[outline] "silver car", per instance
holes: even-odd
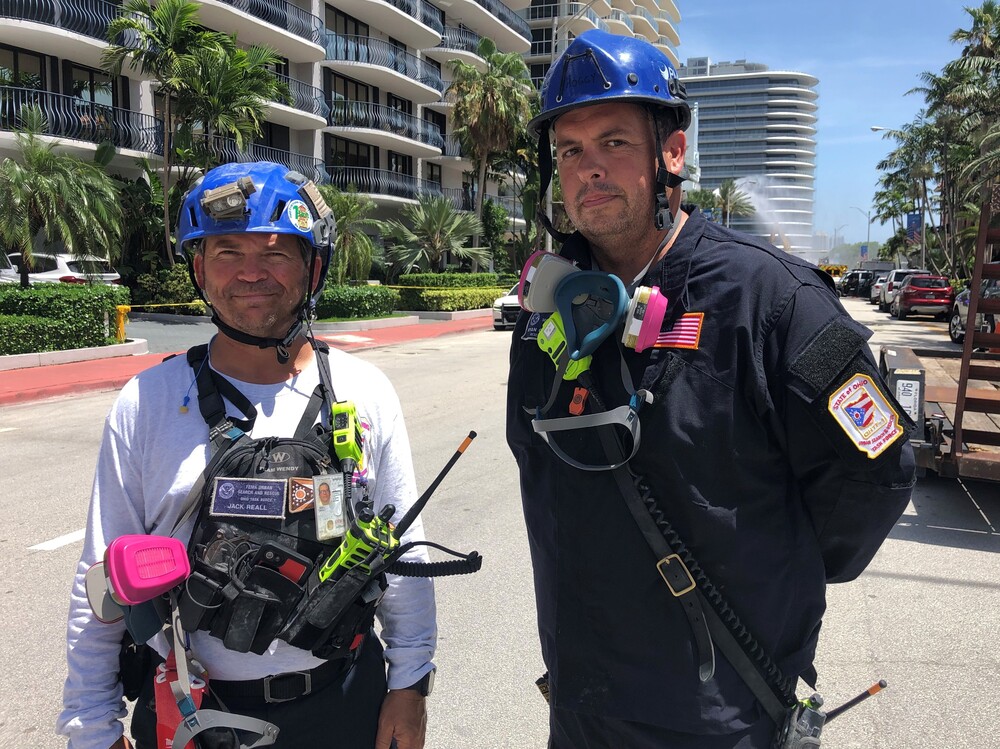
[[[869,303],[874,305],[879,303],[882,285],[883,286],[886,281],[887,275],[883,274],[878,276],[873,284],[872,284],[869,297]]]

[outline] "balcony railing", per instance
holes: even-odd
[[[322,89],[314,87],[302,81],[297,80],[283,74],[274,73],[275,77],[287,86],[291,95],[290,105],[299,110],[327,119],[329,112]]]
[[[443,33],[444,27],[442,19],[442,12],[425,0],[417,0],[419,5],[421,22],[433,29],[439,33]]]
[[[530,42],[532,38],[530,27],[527,22],[515,12],[498,0],[475,0],[476,3],[495,16],[502,22],[514,30],[521,36]]]
[[[438,126],[432,123],[397,110],[389,106],[365,102],[340,100],[330,103],[329,125],[333,126],[367,128],[391,133],[441,149],[445,148],[445,140]]]
[[[364,167],[348,167],[327,165],[329,180],[339,191],[353,188],[362,193],[417,200],[422,195],[442,195],[440,184],[393,171]]]
[[[442,40],[439,46],[443,48],[467,51],[471,53],[478,54],[478,49],[481,38],[478,34],[463,28],[449,26],[444,28]]]
[[[37,107],[45,117],[44,135],[99,144],[110,140],[116,147],[149,153],[162,154],[162,120],[126,109],[84,101],[76,97],[32,89],[0,86],[0,130],[12,131],[20,128],[25,107]]]
[[[1,0],[0,5],[0,17],[48,25],[104,41],[107,37],[108,23],[120,13],[119,4],[102,0]]]
[[[322,19],[284,0],[220,0],[225,4],[247,13],[265,22],[287,31],[311,42],[322,45],[322,35],[324,27]]]
[[[384,40],[355,35],[341,35],[326,31],[325,36],[326,60],[364,63],[388,68],[443,93],[445,86],[439,72],[424,61]]]
[[[464,154],[458,138],[453,135],[449,135],[446,139],[443,151],[443,155],[451,157],[464,157]]]
[[[613,9],[606,20],[609,21],[616,21],[621,23],[627,27],[630,32],[634,32],[634,24],[631,18],[625,12],[618,9]]]
[[[300,173],[317,183],[329,181],[322,161],[311,156],[253,143],[247,144],[244,150],[239,149],[234,139],[221,136],[209,137],[203,135],[195,138],[194,152],[210,152],[219,163],[246,163],[258,161],[266,161],[282,164],[292,170]]]

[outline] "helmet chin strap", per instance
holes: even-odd
[[[676,189],[683,183],[684,178],[667,170],[663,154],[663,145],[659,125],[654,116],[655,147],[658,163],[656,178],[657,189],[655,191],[656,209],[654,213],[654,225],[657,230],[667,232],[664,243],[669,242],[676,230],[675,216],[670,209],[669,202],[668,189]]]
[[[224,335],[240,343],[264,349],[272,347],[276,348],[276,356],[279,364],[287,364],[290,357],[288,349],[302,331],[304,322],[303,307],[299,312],[296,320],[283,338],[271,338],[254,336],[234,328],[221,319],[214,307],[212,313],[212,321]]]

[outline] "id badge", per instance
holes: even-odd
[[[313,490],[317,540],[323,541],[343,536],[346,530],[344,511],[344,495],[343,476],[340,472],[313,476]]]

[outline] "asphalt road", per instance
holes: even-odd
[[[533,684],[542,669],[534,628],[534,603],[514,464],[504,442],[502,405],[506,384],[506,355],[510,334],[486,331],[388,347],[358,354],[382,367],[397,386],[407,420],[420,488],[431,481],[471,428],[479,435],[429,503],[424,519],[430,538],[460,549],[476,548],[485,558],[484,570],[473,577],[445,578],[437,582],[439,614],[439,677],[430,704],[429,749],[539,749],[545,745],[546,709]],[[1000,485],[929,479],[918,482],[912,503],[867,572],[853,584],[831,586],[818,663],[821,691],[834,706],[885,677],[891,688],[829,725],[823,746],[850,749],[1000,747],[996,732],[1000,590]],[[4,457],[0,549],[7,551],[0,627],[0,749],[48,749],[65,745],[52,731],[65,672],[64,642],[67,595],[81,544],[71,535],[83,528],[100,432],[113,392],[0,408],[0,449]],[[873,342],[950,345],[942,323],[921,320],[893,321],[862,302],[848,299],[844,306],[877,332]]]

